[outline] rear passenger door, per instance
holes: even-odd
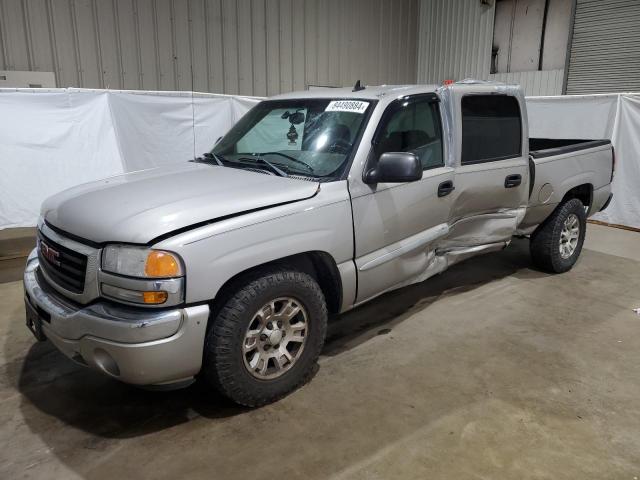
[[[453,87],[453,111],[457,118],[455,122],[456,155],[455,162],[455,192],[449,222],[450,232],[442,247],[468,247],[502,242],[510,239],[524,215],[528,197],[528,153],[523,141],[526,137],[527,126],[521,115],[523,98],[496,91],[496,87],[488,87],[459,85]]]

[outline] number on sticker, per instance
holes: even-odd
[[[347,100],[340,100],[338,101],[331,101],[326,108],[325,111],[330,112],[351,112],[361,114],[365,112],[370,102]]]

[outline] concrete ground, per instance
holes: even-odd
[[[0,284],[21,278],[24,269],[25,257],[32,250],[35,245],[35,240],[36,228],[13,228],[9,229],[0,230]]]
[[[21,284],[17,281],[0,284],[0,478],[160,478],[449,479],[638,479],[640,475],[640,317],[631,310],[640,306],[640,234],[589,224],[588,240],[578,265],[566,275],[548,275],[530,268],[527,240],[517,240],[505,251],[472,259],[427,282],[391,293],[336,320],[313,381],[275,405],[253,410],[239,408],[196,385],[182,391],[155,393],[129,387],[72,364],[47,343],[36,343],[24,326]]]

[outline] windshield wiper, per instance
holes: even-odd
[[[242,157],[237,160],[240,161],[248,161],[256,163],[261,163],[266,165],[277,175],[283,177],[288,177],[289,175],[283,170],[267,160],[259,157],[257,158],[246,157]]]
[[[192,161],[199,162],[204,162],[209,163],[210,160],[213,160],[216,164],[220,166],[224,166],[223,162],[224,160],[221,155],[217,154],[213,154],[209,152],[203,154],[203,156],[197,157]]]
[[[220,154],[216,154],[211,152],[207,152],[201,157],[194,159],[197,161],[203,161],[205,162],[213,160],[218,166],[225,166],[224,161],[228,164],[241,164],[248,161],[255,163],[265,164],[272,172],[281,177],[288,177],[289,175],[283,170],[267,160],[263,158],[242,157],[236,160],[228,160]]]
[[[204,154],[204,157],[208,159],[212,159],[220,166],[224,166],[223,162],[224,158],[221,155],[208,152]]]
[[[293,162],[301,165],[305,167],[310,173],[314,173],[314,169],[308,164],[290,155],[285,154],[280,152],[272,151],[274,152],[267,152],[259,153],[258,156],[263,157],[261,156],[268,155],[278,155],[283,157]]]

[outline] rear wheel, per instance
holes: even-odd
[[[213,321],[213,325],[207,335],[205,346],[203,372],[206,379],[223,394],[239,404],[254,407],[270,403],[286,395],[303,384],[310,378],[324,342],[327,320],[327,311],[324,297],[320,288],[313,278],[305,273],[293,270],[283,269],[264,273],[240,287],[221,309]]]
[[[571,199],[558,206],[548,219],[531,235],[530,244],[530,250],[534,264],[543,270],[555,273],[561,273],[570,270],[576,262],[581,252],[586,232],[586,218],[585,207],[579,199]]]

